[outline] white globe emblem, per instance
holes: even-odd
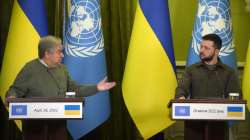
[[[20,114],[21,113],[23,112],[23,109],[21,108],[16,108],[16,112]]]
[[[71,6],[70,14],[66,36],[65,51],[67,55],[69,55],[77,57],[88,57],[97,55],[99,52],[103,51],[104,43],[101,26],[100,9],[98,0],[93,0],[89,1],[84,0],[80,1],[75,2],[77,3],[72,3],[72,8]]]
[[[219,55],[222,56],[226,56],[233,52],[234,50],[234,45],[232,37],[232,24],[230,16],[230,9],[229,2],[227,2],[227,0],[222,1],[212,0],[202,0],[199,5],[194,30],[192,34],[192,47],[197,55],[199,55],[200,45],[201,39],[202,41],[202,36],[203,36],[210,33],[215,33],[221,37],[223,43]]]
[[[187,110],[183,108],[184,109],[180,109],[179,112],[181,114],[186,114]]]

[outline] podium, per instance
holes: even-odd
[[[239,121],[241,120],[245,120],[245,110],[246,100],[238,100],[216,99],[198,99],[176,100],[174,99],[170,101],[168,106],[171,107],[171,118],[174,120],[184,120],[185,127],[184,130],[184,136],[185,140],[192,140],[196,139],[196,140],[200,139],[205,140],[222,140],[228,138],[227,129],[227,125],[228,121],[235,120]]]
[[[52,97],[35,97],[31,98],[8,98],[7,101],[9,104],[9,120],[22,120],[22,127],[23,139],[28,140],[43,140],[54,139],[67,140],[67,136],[66,121],[68,119],[82,119],[83,115],[83,111],[84,98],[74,98]]]

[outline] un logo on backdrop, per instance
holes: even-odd
[[[69,55],[77,57],[88,57],[97,55],[98,53],[102,51],[104,46],[104,42],[102,32],[101,23],[100,10],[98,0],[94,0],[88,1],[84,0],[77,1],[75,4],[72,4],[66,35],[66,42],[65,51],[67,55]]]
[[[192,47],[197,55],[199,54],[200,47],[200,43],[202,39],[202,35],[203,36],[210,33],[215,33],[221,37],[223,43],[220,52],[219,56],[226,56],[233,52],[234,50],[234,46],[232,38],[232,26],[230,9],[229,2],[225,0],[224,1],[212,0],[201,0],[200,5],[199,3],[198,13],[196,18],[195,25],[192,37]]]

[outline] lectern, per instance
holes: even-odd
[[[22,128],[23,138],[26,140],[40,140],[55,139],[66,140],[67,138],[66,123],[66,119],[82,119],[83,115],[83,105],[84,101],[83,98],[74,98],[52,97],[36,97],[34,98],[8,98],[7,101],[9,104],[9,119],[14,120],[22,120]]]
[[[227,121],[232,120],[245,120],[245,110],[246,100],[237,100],[217,99],[189,99],[185,100],[171,100],[168,107],[171,107],[171,116],[173,120],[184,120],[185,126],[184,132],[186,136],[184,136],[185,140],[194,140],[196,136],[200,136],[200,139],[207,140],[215,140],[219,139],[221,140],[226,139],[226,135],[224,130],[228,129],[227,128]]]

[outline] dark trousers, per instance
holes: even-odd
[[[67,140],[67,139],[66,120],[23,120],[22,123],[23,139],[26,140]]]
[[[228,138],[228,131],[227,122],[221,121],[185,121],[184,126],[184,139],[187,140],[227,140]]]

